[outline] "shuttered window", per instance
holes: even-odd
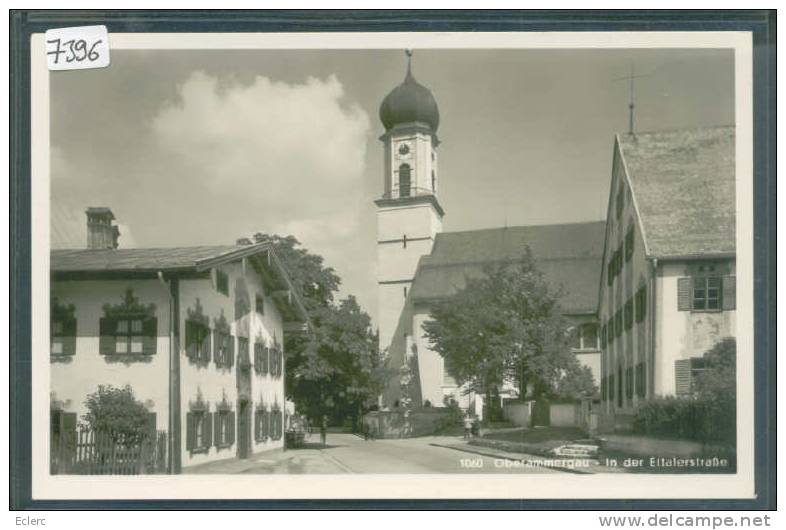
[[[214,415],[214,445],[219,449],[230,447],[235,443],[235,412],[228,410],[219,410]]]
[[[104,317],[99,320],[99,331],[100,335],[99,344],[100,353],[104,355],[113,355],[117,354],[124,355],[130,354],[143,355],[151,355],[156,353],[157,345],[157,319],[153,317],[135,316],[131,317]]]
[[[51,323],[51,347],[50,351],[51,355],[74,355],[76,348],[76,337],[77,321],[73,318],[54,318]]]
[[[699,276],[697,277],[684,277],[678,279],[678,311],[711,311],[732,310],[736,309],[736,276]]]
[[[185,336],[186,348],[186,353],[188,358],[195,361],[209,362],[211,355],[210,344],[211,346],[210,333],[210,328],[202,322],[187,319],[185,324],[186,330]]]
[[[686,396],[691,394],[691,364],[690,359],[681,359],[675,361],[675,393],[679,396]]]
[[[646,316],[647,308],[647,291],[646,286],[641,286],[643,287],[639,288],[635,295],[635,318],[636,322],[640,322],[644,320]]]
[[[215,270],[216,286],[216,290],[224,295],[229,296],[229,279],[227,273],[218,269]]]
[[[281,439],[283,434],[283,414],[281,410],[275,407],[271,412],[270,417],[270,423],[271,421],[270,430],[270,436],[272,440],[276,441]]]
[[[614,319],[615,319],[614,327],[615,329],[615,333],[616,337],[620,337],[622,333],[623,329],[623,315],[621,310],[618,310],[615,315]]]
[[[259,375],[264,375],[268,373],[268,350],[263,342],[257,341],[254,345],[254,366],[255,372]]]
[[[221,367],[228,368],[233,366],[234,362],[234,337],[229,333],[225,331],[219,331],[217,330],[213,332],[214,340],[213,356],[216,367]]]
[[[723,279],[722,302],[722,310],[736,310],[736,276],[724,276]]]
[[[625,246],[625,262],[630,261],[633,255],[634,249],[634,227],[630,226],[626,234],[624,248]]]
[[[255,414],[255,441],[259,442],[263,442],[271,437],[271,413],[266,406],[261,404],[257,406]]]
[[[213,422],[211,412],[200,410],[198,411],[191,411],[186,414],[186,448],[189,452],[194,453],[207,452],[212,444],[212,440],[213,436],[212,432]]]

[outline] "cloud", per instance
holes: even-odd
[[[152,129],[159,146],[175,156],[193,172],[193,176],[215,190],[229,185],[260,193],[275,200],[298,204],[304,196],[324,192],[335,195],[362,178],[365,161],[366,142],[370,126],[367,114],[358,105],[342,105],[344,89],[334,75],[322,80],[309,77],[304,84],[287,84],[259,76],[247,86],[233,80],[221,79],[196,71],[179,87],[177,100],[162,107],[152,122]]]
[[[364,187],[366,152],[371,126],[368,114],[356,104],[347,101],[341,82],[333,75],[323,79],[309,77],[302,83],[286,83],[259,76],[244,84],[233,78],[216,77],[197,70],[178,86],[176,97],[160,107],[150,124],[151,142],[160,153],[167,168],[167,178],[177,178],[183,194],[191,194],[188,200],[198,204],[205,197],[215,197],[208,206],[211,224],[222,223],[221,232],[227,232],[230,240],[259,231],[296,236],[306,248],[320,255],[343,277],[353,274],[354,261],[365,241],[357,237],[363,212],[358,204],[365,204]]]

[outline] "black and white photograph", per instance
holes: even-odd
[[[753,496],[753,191],[751,41],[742,34],[658,34],[645,41],[637,34],[289,34],[109,34],[105,67],[52,67],[82,49],[62,47],[32,57],[33,219],[33,488],[43,496],[57,498],[199,498],[198,484],[227,485],[210,491],[218,498],[606,498],[745,498]],[[39,33],[30,48],[45,44]]]

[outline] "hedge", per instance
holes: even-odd
[[[667,397],[650,400],[641,405],[637,411],[633,421],[634,433],[669,438],[685,439],[709,443],[719,443],[736,446],[736,403],[734,399],[713,399],[706,397],[686,398]]]

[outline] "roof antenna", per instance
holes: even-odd
[[[618,78],[614,81],[626,80],[629,81],[629,127],[628,134],[635,135],[634,122],[634,111],[635,107],[634,98],[634,80],[637,78],[648,77],[650,74],[639,75],[635,75],[634,65],[631,60],[630,67],[630,75]]]

